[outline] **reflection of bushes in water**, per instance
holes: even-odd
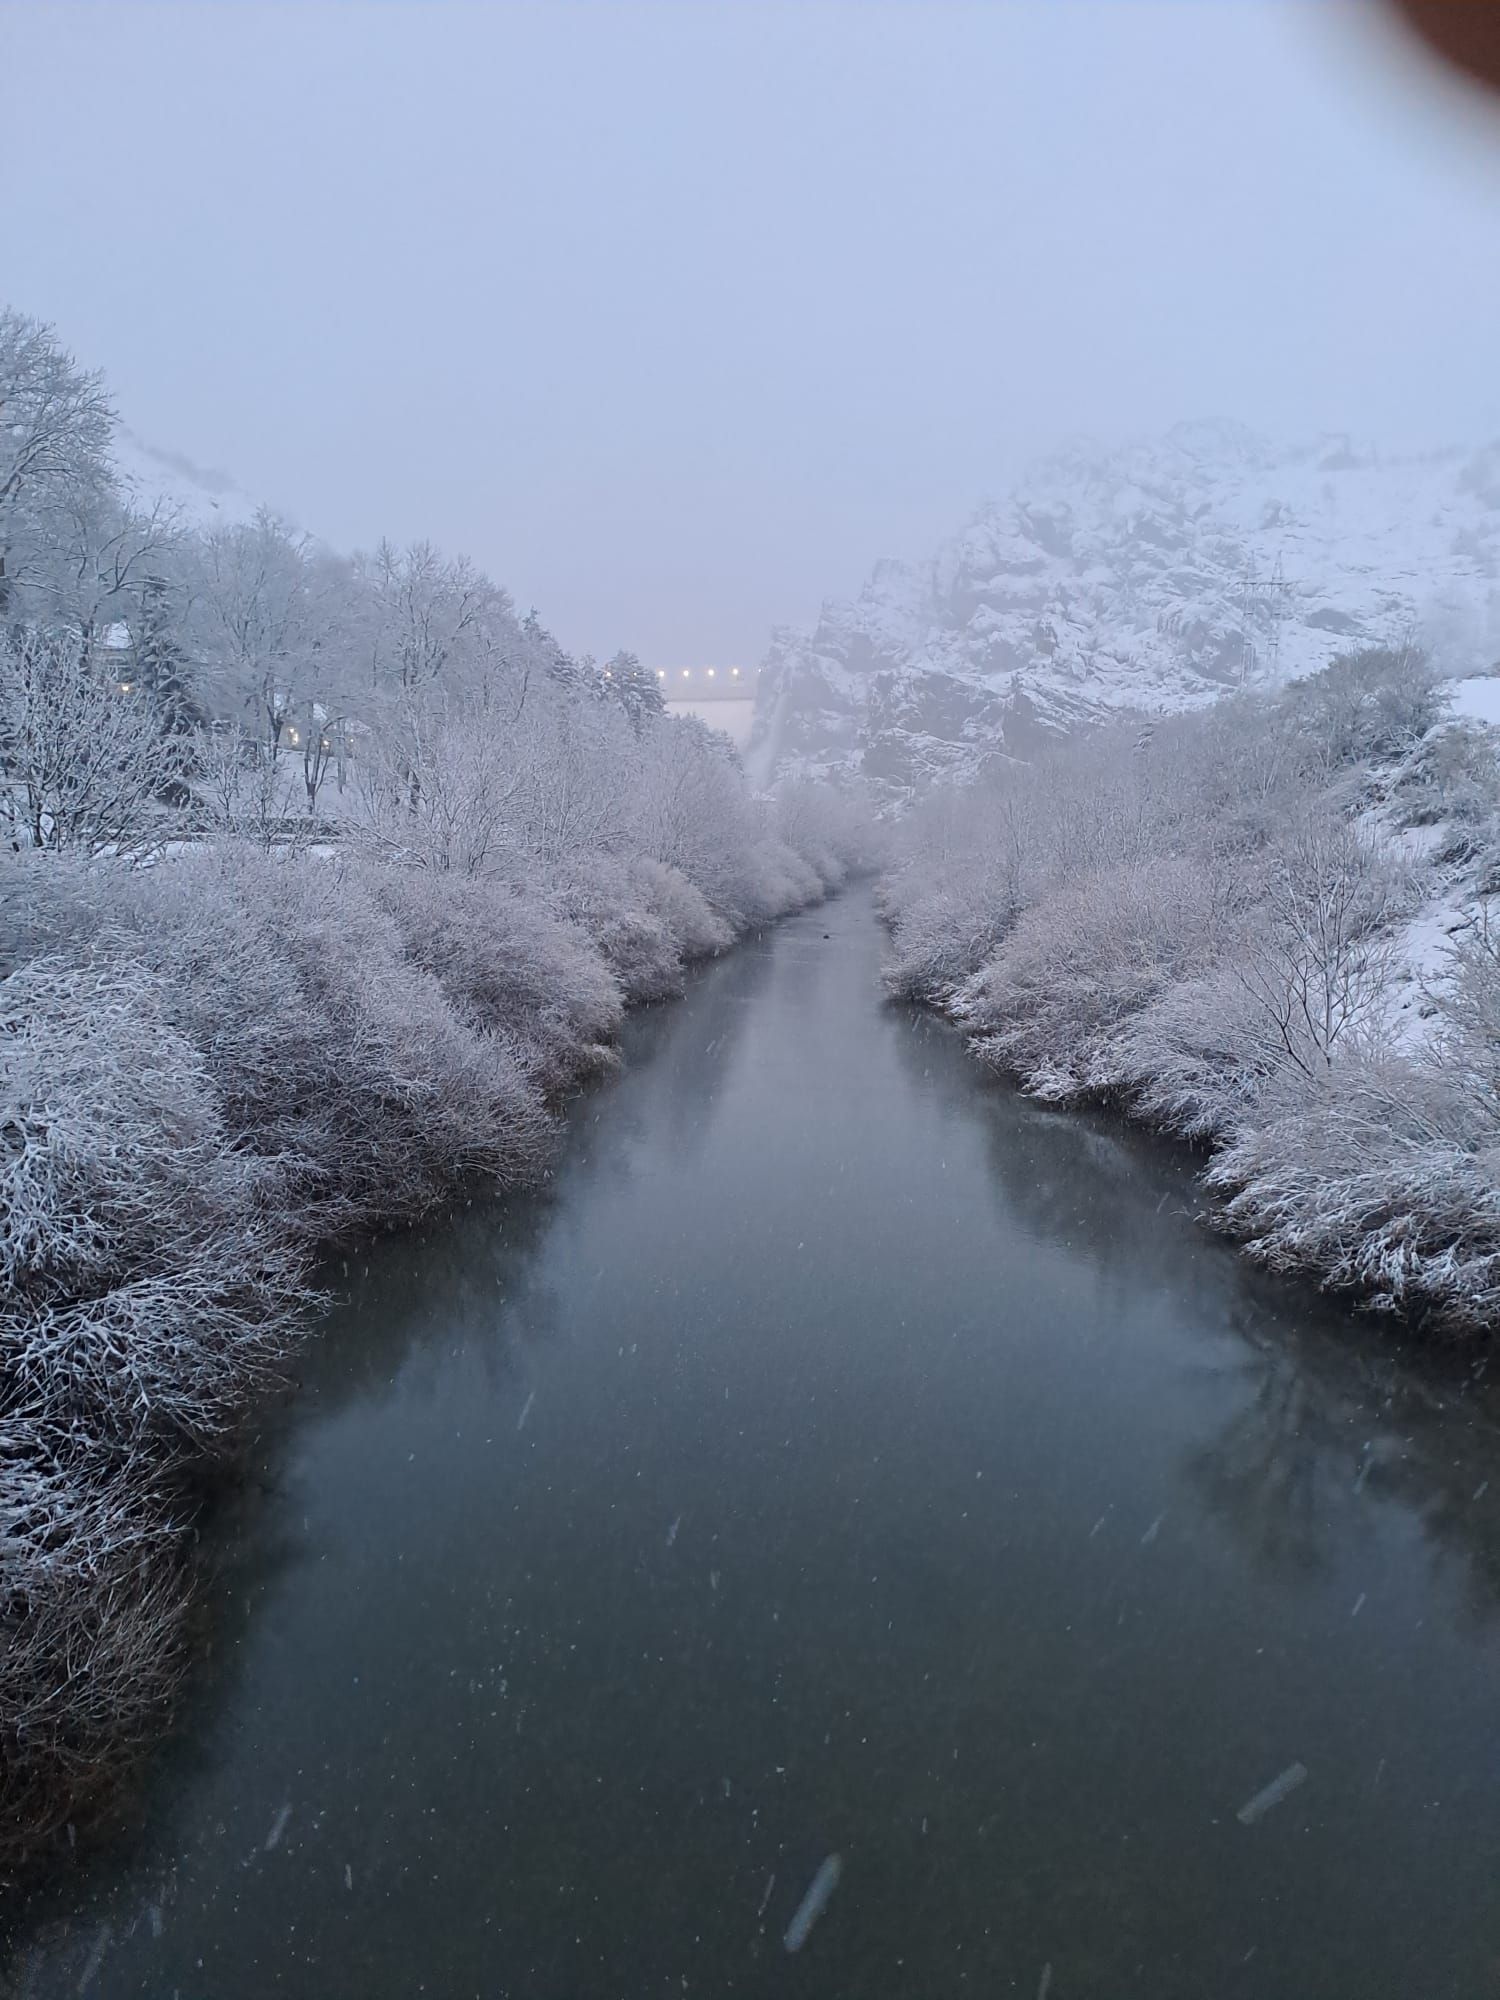
[[[175,1587],[172,1614],[192,1672],[185,1700],[194,1737],[213,1736],[213,1717],[231,1708],[253,1654],[245,1640],[277,1579],[307,1554],[283,1496],[282,1473],[305,1427],[385,1395],[395,1374],[437,1370],[450,1360],[455,1344],[494,1381],[513,1373],[520,1348],[552,1339],[557,1327],[557,1299],[541,1275],[541,1254],[559,1210],[554,1199],[520,1194],[500,1202],[480,1200],[433,1224],[387,1235],[325,1268],[325,1279],[343,1293],[318,1333],[296,1356],[296,1389],[263,1415],[253,1453],[177,1489],[177,1520],[192,1519],[191,1558],[174,1572],[151,1571],[156,1588]],[[29,1934],[70,1910],[77,1885],[68,1879],[39,1885],[15,1919]],[[160,1703],[146,1711],[128,1748],[137,1756],[157,1746],[167,1717]],[[111,1804],[129,1814],[135,1802],[118,1789],[128,1767],[123,1757],[111,1765]],[[58,1795],[51,1791],[37,1803],[55,1815]],[[132,1830],[129,1818],[117,1822],[122,1836]]]
[[[1326,1536],[1355,1480],[1348,1463],[1350,1435],[1359,1436],[1360,1403],[1316,1383],[1293,1346],[1281,1348],[1247,1328],[1241,1330],[1251,1346],[1229,1372],[1247,1388],[1245,1398],[1211,1444],[1191,1454],[1184,1473],[1200,1500],[1248,1546],[1253,1557],[1278,1574],[1290,1568],[1310,1573],[1324,1568]]]
[[[5,1157],[0,1265],[0,1472],[3,1656],[0,1666],[0,1848],[14,1852],[72,1819],[168,1709],[182,1663],[182,1531],[193,1507],[182,1482],[225,1453],[282,1368],[309,1298],[301,1281],[311,1244],[421,1214],[475,1174],[501,1185],[538,1178],[553,1142],[541,1086],[559,1086],[618,1022],[618,997],[581,931],[473,884],[429,885],[420,928],[405,883],[398,897],[405,934],[356,872],[336,878],[324,864],[212,853],[129,881],[83,871],[20,872],[6,882],[12,943],[34,953],[3,984],[14,1144]],[[685,1129],[700,1123],[722,1075],[723,1050],[741,1018],[711,975],[697,1012],[706,1051],[685,1040],[667,1094]],[[456,1249],[467,1289],[496,1284],[477,1229]],[[532,1330],[549,1323],[546,1300],[526,1302]],[[739,991],[753,991],[762,963],[752,950]],[[576,1173],[588,1153],[575,1136],[564,1170]],[[480,1018],[504,1003],[506,1022]]]
[[[1390,1499],[1405,1507],[1420,1524],[1437,1563],[1458,1562],[1470,1613],[1487,1623],[1500,1611],[1500,1428],[1489,1396],[1456,1367],[1418,1366],[1381,1348],[1363,1352],[1349,1340],[1348,1328],[1273,1320],[1252,1301],[1233,1317],[1229,1329],[1242,1344],[1240,1369],[1248,1394],[1211,1444],[1193,1453],[1183,1469],[1195,1492],[1254,1557],[1279,1573],[1290,1567],[1309,1573],[1325,1567],[1332,1535],[1358,1525],[1366,1500]]]
[[[298,1353],[297,1390],[309,1392],[319,1414],[386,1392],[396,1371],[439,1364],[460,1340],[488,1367],[504,1375],[517,1334],[551,1337],[557,1323],[557,1301],[538,1275],[538,1257],[557,1210],[550,1195],[518,1194],[497,1200],[479,1195],[433,1223],[390,1235],[328,1266],[330,1281],[337,1284],[339,1300],[314,1341]],[[283,1423],[294,1428],[304,1413],[301,1396],[286,1409]]]
[[[1056,1111],[1034,1104],[1014,1086],[976,1066],[959,1032],[930,1015],[912,1011],[906,1017],[910,1031],[895,1037],[900,1059],[928,1092],[935,1091],[983,1130],[989,1170],[1007,1206],[1038,1238],[1059,1243],[1106,1274],[1128,1267],[1133,1278],[1167,1275],[1180,1269],[1182,1253],[1181,1214],[1202,1208],[1202,1196],[1176,1151],[1105,1113]],[[1194,1231],[1194,1248],[1213,1261],[1220,1251],[1211,1235]],[[1226,1252],[1221,1261],[1225,1282],[1240,1284],[1245,1279]]]
[[[57,1834],[114,1769],[129,1765],[160,1731],[175,1687],[188,1594],[181,1509],[158,1467],[144,1454],[108,1450],[11,1420],[0,1424],[0,1445],[11,1546],[6,1558],[6,1770],[0,1797],[6,1840],[34,1841]]]
[[[45,1507],[56,1517],[49,1546],[66,1557],[48,1573],[50,1599],[10,1560],[6,1585],[32,1583],[35,1610],[18,1624],[6,1665],[8,1687],[26,1682],[49,1693],[66,1681],[47,1666],[69,1647],[86,1646],[99,1665],[99,1701],[73,1705],[74,1729],[68,1736],[36,1737],[37,1755],[7,1760],[6,1826],[32,1842],[67,1823],[160,1732],[190,1640],[184,1526],[197,1522],[196,1546],[211,1565],[205,1612],[220,1660],[226,1659],[225,1621],[238,1624],[280,1560],[270,1535],[265,1490],[297,1424],[297,1407],[260,1420],[255,1465],[231,1476],[191,1455],[133,1456],[106,1479],[70,1479],[67,1457],[44,1468],[37,1458],[35,1427],[0,1426],[0,1468],[31,1510],[26,1519],[40,1532]],[[769,955],[753,948],[701,973],[686,1012],[649,1008],[627,1033],[633,1064],[649,1065],[672,1036],[671,1060],[654,1066],[649,1089],[637,1099],[630,1074],[589,1084],[574,1105],[554,1178],[541,1192],[504,1198],[473,1192],[461,1207],[326,1260],[321,1280],[342,1299],[317,1340],[297,1348],[294,1374],[323,1411],[384,1390],[397,1368],[436,1367],[459,1335],[475,1364],[497,1379],[513,1368],[518,1347],[551,1339],[557,1326],[558,1300],[540,1276],[539,1251],[557,1213],[559,1194],[605,1175],[628,1175],[637,1118],[669,1116],[680,1141],[702,1133],[750,1000],[768,976]],[[65,1588],[74,1552],[87,1570],[86,1589]],[[595,1138],[608,1093],[608,1143]],[[200,1171],[183,1152],[181,1171]]]
[[[1193,1242],[1194,1317],[1209,1337],[1234,1341],[1246,1394],[1215,1440],[1189,1457],[1183,1474],[1210,1510],[1271,1570],[1314,1572],[1325,1566],[1335,1525],[1356,1524],[1364,1495],[1394,1500],[1415,1514],[1438,1561],[1458,1562],[1472,1613],[1488,1622],[1500,1608],[1500,1423],[1483,1388],[1458,1360],[1425,1353],[1418,1360],[1304,1287],[1248,1268],[1206,1230],[1189,1225]],[[977,1072],[958,1034],[929,1016],[915,1015],[897,1045],[907,1066],[985,1129],[990,1169],[1006,1204],[1035,1233],[1106,1271],[1175,1282],[1182,1274],[1184,1211],[1196,1210],[1203,1198],[1176,1149],[1104,1116],[1039,1110],[1010,1086]]]
[[[1208,1507],[1273,1571],[1323,1569],[1337,1524],[1357,1525],[1363,1496],[1394,1499],[1417,1517],[1437,1562],[1458,1562],[1472,1614],[1488,1623],[1500,1609],[1500,1418],[1466,1366],[1453,1357],[1405,1355],[1383,1334],[1341,1312],[1300,1284],[1248,1270],[1206,1231],[1193,1230],[1200,1249],[1194,1265],[1195,1316],[1206,1332],[1235,1340],[1246,1396],[1214,1441],[1188,1459],[1184,1474]],[[1171,1197],[1162,1213],[1200,1206],[1199,1190],[1165,1144],[1087,1116],[1038,1112],[1011,1095],[1008,1116],[990,1123],[990,1159],[1009,1203],[1042,1233],[1107,1270],[1153,1271],[1168,1278],[1181,1271],[1182,1233],[1158,1221],[1156,1188],[1165,1180]]]
[[[698,973],[682,1008],[646,1008],[626,1026],[625,1047],[631,1070],[640,1062],[643,1087],[637,1095],[629,1070],[620,1082],[610,1106],[611,1151],[602,1158],[593,1146],[593,1127],[587,1108],[573,1124],[557,1178],[563,1183],[586,1162],[589,1173],[611,1166],[622,1174],[629,1171],[630,1146],[619,1142],[621,1131],[633,1138],[647,1119],[665,1124],[677,1156],[689,1159],[703,1144],[730,1074],[732,1052],[748,1023],[751,1005],[772,977],[773,954],[754,933],[737,952]]]

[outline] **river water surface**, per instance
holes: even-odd
[[[475,1205],[357,1259],[247,1489],[208,1523],[217,1578],[189,1705],[125,1825],[12,1915],[11,1990],[38,1995],[576,2000],[694,1995],[1416,2000],[1500,1993],[1500,1459],[1494,1415],[1466,1370],[1403,1362],[1386,1333],[1256,1276],[1197,1222],[1191,1180],[1177,1159],[1104,1123],[1043,1112],[985,1076],[940,1023],[880,1005],[874,914],[860,892],[752,942],[698,978],[686,999],[631,1023],[628,1071],[583,1099],[546,1198]],[[842,1863],[822,1912],[786,1935],[822,1863]]]

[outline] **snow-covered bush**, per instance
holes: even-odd
[[[1309,1273],[1327,1285],[1353,1291],[1375,1306],[1429,1318],[1449,1330],[1472,1331],[1491,1327],[1500,1308],[1500,1125],[1491,1106],[1452,1088],[1438,1071],[1376,1050],[1343,1060],[1296,1108],[1246,1123],[1208,1168],[1208,1184],[1225,1194],[1224,1220],[1258,1259],[1277,1269]]]
[[[711,886],[704,890],[737,928],[752,928],[819,901],[825,891],[814,868],[787,844],[773,837],[760,837],[740,852],[731,864],[717,871]]]
[[[1255,1110],[1280,1065],[1265,1008],[1246,980],[1244,963],[1231,950],[1201,975],[1171,984],[1124,1025],[1110,1056],[1121,1099],[1145,1121],[1187,1139],[1217,1141],[1233,1134]]]
[[[239,1150],[276,1164],[288,1231],[316,1241],[370,1221],[416,1214],[471,1172],[511,1185],[535,1172],[548,1147],[550,1127],[526,1053],[527,1021],[482,1023],[451,1004],[435,972],[407,952],[397,920],[372,892],[363,872],[310,855],[230,847],[178,858],[154,870],[57,876],[61,909],[52,927],[97,954],[125,953],[154,977],[160,1015],[202,1057],[227,1135]],[[576,950],[554,961],[573,984],[552,994],[556,1004],[571,990],[577,1033],[608,1034],[614,1018],[609,983],[583,965]],[[530,931],[565,952],[567,940],[539,914]],[[47,901],[48,872],[32,870],[32,900]]]
[[[72,852],[7,854],[0,850],[0,979],[38,957],[54,956],[70,960],[87,956],[93,939],[108,921],[98,893],[99,871],[88,865],[86,858]]]
[[[996,950],[1014,918],[1014,908],[995,894],[983,870],[953,871],[949,880],[931,884],[913,875],[887,890],[881,906],[892,940],[884,971],[885,986],[893,998],[944,1004],[953,999],[960,987]]]
[[[712,909],[701,891],[678,869],[645,857],[635,857],[629,870],[650,914],[662,923],[684,963],[713,956],[728,948],[735,938],[730,924]]]
[[[1231,881],[1211,866],[1165,859],[1151,868],[1138,861],[1082,878],[1024,912],[990,963],[962,993],[962,1014],[986,1056],[1052,1100],[1113,1092],[1126,1080],[1117,1053],[1123,1025],[1175,982],[1198,977],[1212,965],[1238,915]]]
[[[1006,768],[1004,783],[983,777],[965,790],[946,787],[927,794],[895,830],[876,889],[876,907],[891,940],[883,977],[891,996],[948,1004],[958,988],[985,965],[1038,887],[1033,867],[1038,838],[1026,772],[1018,766]]]
[[[113,669],[75,634],[32,627],[0,638],[0,826],[13,847],[58,850],[134,849],[164,838],[168,830],[162,809],[181,786],[188,756],[182,736],[164,726],[163,715],[141,690],[119,682]]]
[[[74,1818],[163,1727],[181,1666],[187,1598],[184,1523],[159,1488],[157,1466],[148,1454],[91,1442],[79,1425],[61,1433],[36,1407],[12,1402],[0,1416],[0,1515],[4,1536],[0,1575],[0,1628],[5,1650],[0,1675],[0,1857],[9,1862]]]
[[[549,873],[555,907],[591,942],[628,1003],[639,1004],[674,996],[683,990],[683,958],[668,923],[652,909],[644,885],[633,878],[628,864],[600,852],[557,864]]]
[[[472,1175],[512,1186],[534,1176],[549,1147],[550,1124],[520,1052],[502,1029],[480,1033],[464,1024],[446,1003],[436,977],[403,959],[396,927],[354,881],[319,883],[314,862],[292,870],[293,884],[278,884],[277,908],[288,918],[285,951],[306,1029],[283,1045],[288,1060],[282,1083],[296,1108],[292,1136],[306,1152],[312,1225],[321,1238],[341,1229],[417,1215]],[[253,921],[264,922],[266,905],[258,899]]]
[[[362,1224],[417,1214],[470,1173],[512,1184],[534,1172],[547,1144],[548,1122],[520,1052],[503,1029],[480,1031],[458,1018],[433,973],[407,958],[397,922],[374,898],[358,873],[312,856],[268,857],[243,850],[190,859],[141,879],[134,894],[143,945],[159,954],[163,976],[187,964],[193,975],[172,1004],[174,1018],[199,1046],[214,1047],[232,1130],[261,1155],[280,1158],[297,1180],[301,1230],[319,1239]]]
[[[1030,886],[1030,825],[1020,805],[977,799],[971,814],[958,814],[952,794],[939,794],[917,815],[903,860],[881,881],[880,908],[892,941],[884,976],[892,997],[944,1003],[991,959],[1022,908]]]
[[[282,760],[257,739],[235,726],[201,733],[192,758],[192,794],[195,815],[207,831],[221,838],[249,842],[264,849],[287,843],[286,778]]]
[[[1306,743],[1328,767],[1347,766],[1371,759],[1391,759],[1406,753],[1442,716],[1449,700],[1426,654],[1416,647],[1373,647],[1339,657],[1321,672],[1291,684],[1282,703]]]
[[[1479,1105],[1500,1130],[1500,926],[1492,902],[1483,902],[1474,921],[1458,935],[1447,951],[1447,979],[1438,987],[1436,1002],[1443,1029],[1433,1049],[1433,1057],[1452,1089]]]
[[[868,871],[880,851],[876,828],[867,801],[824,784],[788,780],[777,787],[773,803],[775,835],[812,867],[827,891],[841,887],[854,872]]]
[[[276,1357],[301,1298],[296,1266],[266,1208],[267,1170],[229,1143],[207,1062],[169,1019],[161,979],[130,959],[73,966],[43,958],[0,981],[0,1369],[5,1396],[66,1428],[81,1422],[92,1435],[167,1432],[202,1446],[220,1435]]]
[[[1433,729],[1392,774],[1390,791],[1404,825],[1417,826],[1450,819],[1473,823],[1488,821],[1500,805],[1500,770],[1491,733],[1478,723],[1454,721]]]
[[[449,1006],[474,1029],[506,1032],[525,1053],[534,1076],[550,1091],[601,1059],[619,1024],[622,1007],[620,986],[581,929],[505,880],[372,867],[359,876],[378,906],[394,920],[405,957],[436,979]]]
[[[1271,698],[1238,698],[1202,715],[1108,730],[1024,769],[998,764],[968,792],[929,800],[910,815],[880,895],[892,942],[886,980],[893,993],[936,1001],[966,1025],[980,1053],[1050,1100],[1111,1099],[1146,1121],[1217,1148],[1209,1183],[1225,1197],[1220,1218],[1263,1260],[1452,1328],[1492,1323],[1500,1284],[1500,953],[1484,920],[1469,927],[1423,1004],[1437,1031],[1413,1035],[1395,944],[1416,899],[1415,865],[1388,836],[1390,824],[1455,823],[1460,833],[1432,849],[1437,871],[1466,860],[1476,881],[1500,794],[1493,751],[1481,732],[1441,722],[1445,696],[1420,654],[1369,649]]]
[[[1280,841],[1267,870],[1264,918],[1243,952],[1243,979],[1259,1005],[1278,1062],[1310,1079],[1319,1080],[1333,1064],[1339,1049],[1375,1023],[1391,978],[1389,929],[1410,897],[1403,871],[1376,837],[1334,814],[1310,812]]]

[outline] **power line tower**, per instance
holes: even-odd
[[[1280,657],[1281,633],[1287,610],[1289,586],[1284,574],[1282,552],[1278,550],[1268,588],[1268,621],[1269,627],[1267,645],[1268,677],[1274,682],[1280,678]]]
[[[1257,580],[1255,559],[1252,553],[1247,559],[1239,594],[1239,685],[1242,691],[1249,683],[1255,666],[1257,652],[1254,635],[1257,607]]]
[[[1255,635],[1262,626],[1265,632],[1264,656],[1267,679],[1273,682],[1279,678],[1282,627],[1286,617],[1291,586],[1284,572],[1282,553],[1278,550],[1270,577],[1262,580],[1258,575],[1254,555],[1248,557],[1239,593],[1240,650],[1239,686],[1247,686],[1261,656]]]

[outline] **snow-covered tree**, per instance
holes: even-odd
[[[503,1186],[540,1177],[552,1135],[551,1099],[610,1054],[623,1005],[678,991],[685,962],[838,883],[856,849],[840,816],[753,798],[727,740],[663,714],[655,681],[625,652],[605,671],[573,658],[473,565],[421,543],[346,561],[270,515],[194,533],[165,509],[131,510],[110,474],[108,399],[36,323],[0,314],[0,1010],[0,1378],[0,1850],[53,1820],[158,1721],[184,1648],[180,1534],[168,1496],[183,1462],[224,1446],[298,1328],[309,1260],[336,1237],[422,1212],[477,1174]],[[331,769],[351,749],[355,782],[333,842],[307,838]]]
[[[202,723],[206,718],[196,691],[196,673],[181,638],[181,610],[169,580],[158,574],[147,574],[134,594],[135,610],[125,625],[130,639],[130,677],[134,689],[154,706],[164,730],[180,733]]]
[[[1338,817],[1309,816],[1282,845],[1271,866],[1264,925],[1258,926],[1244,954],[1244,980],[1268,1018],[1277,1057],[1314,1083],[1324,1079],[1339,1053],[1374,1016],[1391,977],[1390,922],[1401,901],[1398,872],[1376,841]]]
[[[157,709],[141,693],[121,686],[104,660],[75,637],[30,627],[0,641],[0,803],[10,844],[15,848],[132,851],[160,839],[167,831],[160,808],[181,782],[187,761],[183,737],[163,730]]]
[[[264,850],[287,839],[284,779],[274,750],[260,738],[249,734],[235,722],[202,730],[192,752],[190,787],[199,814],[213,832],[233,840],[244,841]]]
[[[209,686],[223,710],[247,716],[278,749],[325,627],[311,540],[264,508],[251,523],[217,527],[197,540],[192,567],[191,629]]]
[[[108,457],[116,418],[101,375],[81,369],[48,325],[7,308],[0,308],[0,625],[28,612],[33,594],[44,602],[59,593],[77,556],[77,514],[113,489]]]
[[[660,681],[655,672],[645,667],[634,653],[622,649],[610,659],[602,671],[607,691],[623,708],[638,735],[649,719],[661,715],[665,707]]]
[[[425,540],[401,549],[382,541],[371,555],[357,559],[358,575],[368,595],[370,619],[369,650],[370,686],[406,700],[439,683],[482,690],[503,659],[505,639],[515,631],[509,598],[465,557],[448,558]]]

